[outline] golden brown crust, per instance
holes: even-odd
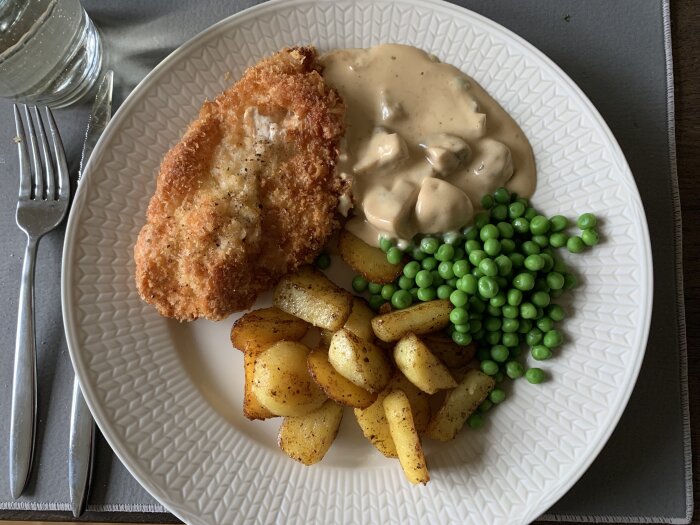
[[[340,226],[337,210],[339,195],[347,189],[335,172],[339,142],[344,132],[345,106],[335,91],[328,87],[319,73],[314,47],[286,49],[250,67],[235,85],[210,102],[205,102],[197,119],[192,122],[181,140],[164,157],[158,177],[156,191],[149,205],[146,224],[140,233],[135,249],[137,287],[143,299],[155,306],[162,315],[187,320],[203,317],[214,320],[222,319],[235,311],[250,307],[259,293],[272,287],[282,275],[312,261],[328,239]],[[273,133],[270,122],[279,130]]]

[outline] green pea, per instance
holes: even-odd
[[[489,395],[489,399],[492,403],[497,405],[505,401],[506,397],[505,391],[499,388],[496,388],[491,391]]]
[[[387,252],[386,257],[387,255],[387,261],[391,264],[395,265],[400,263],[403,257],[403,252],[399,248],[395,247],[391,247]]]
[[[501,307],[503,317],[509,319],[516,319],[519,314],[519,307],[508,304]]]
[[[462,259],[453,262],[452,269],[454,277],[460,278],[467,274],[470,270],[469,261]]]
[[[452,304],[456,307],[462,307],[466,305],[468,301],[468,296],[464,291],[460,290],[454,290],[449,297]]]
[[[469,310],[478,313],[483,313],[486,309],[486,305],[484,301],[478,297],[474,296],[469,298]]]
[[[523,217],[519,217],[514,219],[512,223],[515,231],[519,233],[528,233],[530,229],[530,222],[527,218]]]
[[[364,292],[367,288],[369,283],[364,277],[360,275],[356,275],[352,281],[352,286],[353,290],[359,293]]]
[[[470,333],[471,329],[470,330],[470,325],[469,323],[466,323],[462,324],[454,324],[452,325],[455,331],[462,333]]]
[[[510,254],[514,252],[516,248],[516,244],[515,243],[512,239],[509,239],[505,238],[507,239],[502,239],[500,242],[501,248],[501,252],[504,254]]]
[[[535,217],[539,215],[538,214],[537,211],[533,208],[529,207],[531,208],[527,208],[525,212],[524,217],[530,221]]]
[[[478,233],[479,233],[477,229],[473,227],[466,227],[462,232],[465,238],[465,240],[469,241],[470,240],[474,240],[478,239]]]
[[[482,372],[487,375],[492,376],[496,375],[499,371],[499,365],[495,362],[489,359],[480,362],[480,367]]]
[[[453,260],[455,261],[463,259],[465,255],[465,251],[462,247],[458,246],[456,246],[454,250],[454,255]]]
[[[499,317],[497,316],[502,316],[502,311],[500,307],[496,307],[492,305],[490,303],[486,305],[486,311],[489,315]]]
[[[525,373],[525,377],[528,382],[532,384],[538,384],[542,383],[545,379],[545,374],[543,370],[539,368],[529,368]]]
[[[431,272],[427,270],[421,270],[416,274],[415,281],[416,285],[420,288],[427,288],[433,285],[433,276]]]
[[[410,257],[416,261],[421,261],[425,259],[425,258],[429,256],[419,248],[421,247],[414,247],[411,251]]]
[[[594,229],[587,229],[582,232],[581,236],[584,243],[588,246],[593,246],[597,245],[599,241],[599,237],[597,231]]]
[[[555,348],[559,346],[563,343],[563,334],[558,330],[554,329],[545,333],[544,337],[543,342],[545,346],[551,349]]]
[[[549,287],[548,285],[545,277],[537,277],[535,281],[535,285],[533,289],[535,291],[543,291],[548,292],[550,288]]]
[[[585,213],[581,214],[577,220],[577,225],[580,230],[586,230],[594,228],[597,224],[597,220],[595,216],[591,213]]]
[[[494,260],[489,258],[484,258],[479,264],[479,268],[485,276],[494,277],[498,275],[498,266]]]
[[[569,222],[567,218],[561,215],[555,215],[549,219],[550,223],[550,231],[555,233],[560,232],[564,230],[569,226]]]
[[[537,254],[532,254],[534,255],[529,255],[525,258],[524,265],[526,269],[533,271],[537,271],[541,270],[544,266],[544,260],[541,256]]]
[[[519,323],[518,333],[522,334],[526,334],[530,332],[533,328],[533,324],[531,320],[527,319],[520,319],[520,325]]]
[[[577,236],[571,236],[567,241],[566,247],[569,252],[574,253],[581,253],[585,248],[585,244],[581,237]]]
[[[537,315],[537,311],[536,306],[529,302],[523,302],[520,306],[520,314],[523,319],[535,319]]]
[[[392,283],[387,284],[383,285],[382,289],[380,293],[383,299],[387,300],[388,302],[392,297],[393,295],[396,291],[396,286]]]
[[[488,257],[488,256],[485,251],[481,250],[474,250],[476,251],[472,251],[469,255],[469,262],[474,266],[478,266],[480,262],[484,259]]]
[[[416,261],[411,261],[406,264],[403,269],[403,273],[406,277],[411,279],[415,279],[416,274],[421,270],[421,264]]]
[[[470,273],[474,276],[478,278],[477,279],[485,275],[483,273],[477,266],[475,267],[474,267]]]
[[[475,215],[474,220],[474,227],[478,230],[482,229],[485,226],[490,222],[489,212],[480,212]]]
[[[447,279],[444,284],[452,288],[453,290],[457,288],[457,283],[458,279],[457,278],[453,278],[451,279]]]
[[[476,319],[471,319],[469,322],[470,332],[472,333],[476,333],[482,330],[482,323],[480,320]]]
[[[558,322],[562,321],[566,316],[565,310],[561,306],[557,304],[550,304],[547,313],[548,315],[553,321]]]
[[[445,300],[449,298],[454,289],[450,286],[446,284],[444,284],[437,287],[437,295],[438,299]]]
[[[370,307],[375,311],[377,311],[381,305],[385,303],[386,302],[382,296],[380,295],[375,295],[377,294],[370,296],[369,303]]]
[[[452,335],[453,341],[459,345],[464,346],[470,345],[473,339],[471,335],[467,333],[463,333],[455,331]]]
[[[546,275],[546,280],[547,284],[551,289],[558,290],[563,288],[564,284],[564,276],[557,272],[552,272]]]
[[[493,407],[493,403],[489,400],[488,399],[484,399],[480,405],[478,407],[479,412],[484,413],[491,409]]]
[[[517,333],[508,332],[507,333],[503,332],[502,342],[506,347],[511,348],[516,347],[520,341]]]
[[[379,245],[380,249],[386,253],[393,246],[393,242],[388,238],[384,237],[381,237],[379,241]]]
[[[513,264],[511,260],[508,256],[504,255],[499,255],[495,260],[498,270],[498,275],[502,276],[506,276],[510,274],[512,270]]]
[[[483,246],[480,241],[476,240],[468,240],[465,244],[465,250],[467,254],[470,254],[475,251],[482,250]]]
[[[497,384],[498,384],[502,383],[505,379],[505,375],[499,370],[493,377],[493,378]]]
[[[498,231],[499,229],[500,238],[512,238],[514,235],[514,228],[510,223],[506,222],[499,222],[497,225]]]
[[[508,207],[504,204],[498,204],[491,209],[490,214],[492,218],[498,221],[501,221],[506,219],[508,215]]]
[[[476,294],[478,290],[478,280],[474,275],[468,274],[459,279],[457,282],[457,289],[462,291],[470,295]]]
[[[480,233],[480,237],[483,242],[489,239],[499,239],[500,233],[496,225],[492,224],[488,224],[481,229]]]
[[[495,202],[493,196],[489,194],[485,194],[481,199],[481,204],[484,209],[489,209],[493,207]]]
[[[542,308],[548,306],[551,300],[550,295],[546,292],[542,291],[538,291],[533,293],[531,297],[531,302],[536,306]]]
[[[492,347],[490,352],[492,360],[499,363],[503,363],[507,360],[509,356],[509,352],[506,346],[502,345],[496,345]]]
[[[511,347],[510,350],[511,358],[516,359],[520,357],[522,353],[522,348],[520,345],[520,340],[518,344],[518,345]]]
[[[554,329],[554,323],[552,319],[548,317],[543,317],[539,319],[538,318],[537,323],[536,322],[538,328],[544,333],[548,332]]]
[[[493,193],[493,197],[496,203],[501,204],[508,204],[510,201],[510,194],[508,190],[504,187],[500,187]]]
[[[478,289],[479,293],[483,298],[488,299],[495,296],[499,291],[499,287],[496,281],[493,277],[488,276],[484,276],[479,278],[478,285]]]
[[[485,425],[485,421],[484,417],[480,414],[475,412],[470,415],[467,419],[467,423],[470,429],[475,430],[481,429]]]
[[[497,284],[498,284],[500,289],[505,289],[507,288],[509,284],[509,280],[506,278],[502,276],[497,276],[496,279]]]
[[[403,290],[409,290],[414,287],[415,283],[415,280],[407,277],[405,275],[401,275],[398,280],[398,287]]]
[[[534,278],[531,274],[527,273],[519,273],[513,280],[513,285],[519,290],[523,291],[527,291],[531,290],[534,286]]]
[[[440,245],[439,240],[433,237],[426,237],[421,240],[420,244],[420,248],[423,253],[431,255],[436,253]]]
[[[553,269],[554,264],[554,260],[552,256],[548,253],[542,253],[539,255],[543,258],[544,262],[544,265],[542,269],[543,273],[548,273],[552,271]]]
[[[542,248],[538,244],[533,241],[526,241],[522,244],[521,249],[522,253],[526,256],[540,254]]]
[[[454,246],[447,244],[442,244],[438,249],[434,257],[439,261],[451,261],[454,256]]]
[[[515,202],[519,202],[523,204],[526,208],[527,209],[530,205],[530,204],[528,199],[523,197],[519,197],[515,199]]]
[[[419,300],[418,297],[418,291],[421,289],[417,287],[414,287],[409,290],[413,298],[414,302]]]
[[[525,341],[528,346],[532,347],[540,344],[543,338],[543,332],[538,328],[534,328],[526,334]]]
[[[382,285],[381,284],[373,283],[369,283],[368,286],[368,291],[372,294],[380,294],[382,289]]]
[[[564,290],[568,290],[573,288],[577,286],[578,283],[576,278],[575,275],[568,273],[567,272],[564,276],[565,281],[564,284]]]
[[[517,201],[510,204],[508,208],[508,212],[509,218],[514,219],[521,217],[525,213],[526,207],[522,202]]]
[[[473,333],[473,338],[474,340],[483,341],[484,335],[485,335],[485,331],[483,328],[477,331],[478,332]]]
[[[466,323],[469,319],[468,313],[466,309],[459,307],[452,309],[449,317],[451,322],[454,324],[462,324]]]
[[[500,292],[489,300],[489,304],[495,307],[503,307],[506,303],[506,296],[504,292],[500,291]]]
[[[501,251],[501,243],[499,240],[492,238],[485,240],[483,249],[488,255],[493,257],[499,255]]]
[[[560,248],[565,246],[569,238],[567,234],[563,232],[558,232],[550,234],[549,243],[552,247],[556,248]]]
[[[488,331],[485,338],[487,343],[491,345],[499,344],[501,341],[502,337],[502,333],[499,329],[495,331],[489,332]]]
[[[432,257],[426,257],[422,262],[422,268],[429,271],[435,270],[438,266],[439,263],[436,258]]]
[[[524,373],[524,368],[519,362],[515,361],[508,361],[505,368],[507,376],[512,379],[516,379],[522,377]]]
[[[524,264],[524,261],[525,257],[523,254],[519,253],[515,252],[517,253],[512,253],[508,255],[508,256],[512,263],[514,268],[522,268]]]
[[[329,268],[331,264],[331,259],[327,252],[321,252],[317,257],[314,262],[315,266],[322,270]]]
[[[549,237],[546,235],[533,235],[532,240],[534,242],[540,246],[541,248],[545,248],[549,246]]]
[[[508,292],[507,297],[507,301],[509,305],[515,306],[519,306],[522,301],[523,297],[523,293],[519,290],[512,287]]]
[[[562,260],[558,258],[555,258],[555,260],[553,270],[562,274],[567,274],[568,270],[566,263]]]
[[[514,319],[504,318],[502,322],[502,328],[501,328],[504,333],[513,333],[517,332],[519,325],[518,319]]]
[[[494,317],[487,317],[484,321],[484,327],[487,331],[492,332],[500,330],[502,322],[500,318]]]
[[[424,302],[431,301],[436,299],[437,295],[436,289],[432,287],[428,288],[419,288],[417,294],[418,299]]]
[[[396,291],[391,297],[391,303],[394,308],[399,309],[403,309],[408,307],[412,304],[413,298],[410,292],[406,290],[402,289]]]
[[[552,352],[547,346],[541,345],[537,345],[531,348],[531,354],[534,360],[546,360],[552,358]]]
[[[434,270],[430,272],[433,278],[433,286],[437,287],[438,286],[444,284],[445,280],[441,275],[440,275],[438,270]]]

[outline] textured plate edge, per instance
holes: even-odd
[[[147,491],[170,511],[184,521],[188,518],[198,521],[195,516],[189,516],[156,487],[145,482],[145,473],[127,461],[129,455],[120,442],[104,429],[112,429],[102,410],[92,402],[93,393],[82,377],[86,376],[85,364],[76,350],[75,325],[70,292],[73,282],[72,267],[78,218],[83,207],[86,191],[94,166],[103,153],[104,146],[124,119],[127,113],[125,109],[136,103],[141,92],[156,81],[166,71],[169,64],[210,36],[235,20],[241,22],[281,7],[287,8],[306,4],[330,3],[334,0],[272,0],[246,9],[225,18],[200,32],[175,50],[156,66],[131,92],[117,112],[104,133],[86,167],[85,177],[78,188],[67,223],[62,260],[61,281],[61,296],[64,327],[69,354],[88,405],[111,448],[128,470]],[[480,14],[442,0],[394,0],[408,6],[430,7],[443,12],[461,15],[467,14],[521,46],[557,74],[581,105],[587,109],[612,146],[621,172],[629,187],[634,189],[633,196],[641,213],[639,218],[643,237],[640,263],[646,271],[647,287],[642,291],[646,295],[644,303],[643,333],[640,339],[641,347],[625,390],[620,392],[621,401],[617,411],[606,421],[607,429],[588,457],[558,490],[545,496],[538,501],[538,508],[521,517],[523,523],[533,521],[565,494],[579,480],[599,454],[611,436],[627,406],[639,375],[648,343],[653,299],[653,265],[648,225],[642,201],[630,168],[616,139],[606,122],[589,99],[565,72],[543,52],[509,29]],[[356,0],[356,3],[371,3],[371,0]]]

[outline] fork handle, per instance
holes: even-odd
[[[28,236],[23,265],[19,302],[14,365],[12,396],[10,448],[10,475],[11,495],[15,500],[21,495],[29,477],[34,449],[35,422],[36,416],[36,345],[34,321],[34,280],[36,255],[39,238]]]

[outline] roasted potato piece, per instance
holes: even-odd
[[[369,245],[345,229],[340,232],[338,249],[343,260],[366,279],[371,282],[382,284],[391,283],[400,275],[403,269],[403,264],[394,265],[389,263],[385,253],[380,249]]]
[[[328,351],[322,348],[318,348],[309,353],[307,358],[308,368],[311,375],[327,396],[335,402],[345,406],[349,406],[357,408],[365,408],[371,405],[377,399],[377,393],[373,394],[351,382],[336,371],[330,363],[328,357]]]
[[[299,340],[303,338],[309,327],[308,323],[275,307],[271,307],[248,312],[233,323],[231,334],[231,341],[234,347],[244,352],[261,350],[280,340]]]
[[[308,466],[319,462],[330,448],[337,434],[343,415],[343,408],[331,400],[327,400],[321,407],[310,413],[302,416],[285,417],[279,431],[278,438],[278,445],[288,456]]]
[[[453,341],[449,335],[441,331],[423,335],[422,334],[421,339],[434,355],[440,359],[448,369],[460,368],[468,364],[474,357],[476,350],[476,342],[465,346],[459,345]]]
[[[467,419],[488,395],[495,385],[495,380],[478,370],[470,370],[456,387],[448,392],[441,407],[431,420],[426,431],[426,436],[439,441],[451,441],[463,426]]]
[[[254,377],[255,360],[259,352],[254,351],[244,352],[244,386],[243,413],[245,417],[251,420],[262,420],[277,416],[262,405],[254,393],[252,388]]]
[[[329,362],[338,373],[356,385],[371,392],[379,392],[385,387],[391,378],[393,372],[391,363],[384,350],[371,343],[360,338],[348,329],[344,328],[335,333],[332,338],[328,354]]]
[[[414,424],[411,406],[405,393],[400,390],[394,390],[382,401],[391,436],[394,442],[401,465],[405,475],[412,484],[426,484],[430,479],[419,436]]]
[[[449,300],[435,300],[414,305],[405,309],[395,311],[375,317],[372,321],[372,325],[375,335],[380,339],[387,342],[396,341],[411,331],[418,335],[433,332],[447,326],[452,306]]]
[[[320,328],[334,331],[340,329],[346,321],[350,314],[352,306],[352,295],[334,284],[321,273],[308,266],[301,269],[296,273],[289,274],[282,278],[275,289],[273,303],[278,308],[290,314],[300,318]]]
[[[382,304],[381,304],[378,310],[379,315],[390,313],[390,312],[394,311],[394,309],[391,304],[390,302],[386,302]]]
[[[401,372],[396,372],[386,389],[378,395],[376,401],[365,409],[355,409],[354,413],[365,437],[384,455],[388,457],[397,457],[397,451],[390,433],[383,406],[383,399],[394,390],[402,390],[409,399],[413,415],[414,425],[418,433],[422,434],[427,427],[431,416],[431,409],[428,395],[421,391],[406,379]]]
[[[397,342],[393,353],[395,362],[397,366],[411,383],[426,393],[433,394],[439,390],[457,387],[457,383],[448,370],[442,363],[414,333],[408,333]]]
[[[354,297],[350,315],[344,325],[344,328],[350,331],[365,341],[372,341],[375,339],[373,330],[371,325],[371,321],[375,315],[373,311],[369,306],[365,300],[359,297]]]
[[[279,341],[260,353],[255,360],[252,387],[252,391],[262,405],[276,415],[291,416],[301,416],[312,412],[324,403],[326,396],[309,374],[307,366],[308,347],[298,342]]]

